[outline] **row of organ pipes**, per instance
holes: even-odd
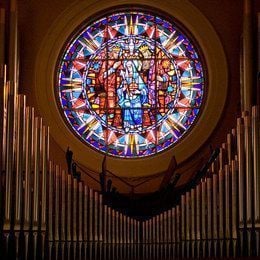
[[[1,242],[0,249],[2,259],[161,259],[215,256],[214,257],[259,255],[260,227],[260,173],[259,106],[254,106],[251,111],[246,111],[238,118],[236,127],[227,134],[227,138],[220,148],[220,153],[209,169],[206,176],[195,185],[181,195],[179,202],[173,208],[143,220],[133,218],[103,203],[103,197],[99,192],[92,189],[83,181],[77,180],[49,159],[49,128],[43,123],[43,119],[35,114],[35,110],[26,103],[26,97],[18,93],[19,61],[16,6],[13,0],[10,7],[9,26],[5,26],[5,10],[1,8],[0,31],[1,42],[6,42],[0,49],[1,128],[1,159],[0,222]],[[5,46],[8,51],[8,66],[5,65]],[[8,41],[4,38],[6,28],[10,28]]]
[[[84,181],[80,181],[63,171],[60,166],[49,160],[49,129],[43,123],[43,119],[35,115],[34,109],[26,105],[26,96],[18,94],[14,95],[9,81],[4,82],[4,110],[5,116],[3,122],[3,158],[4,166],[1,172],[1,193],[2,197],[1,206],[3,221],[1,247],[7,260],[18,257],[25,259],[57,259],[61,257],[71,259],[78,259],[79,254],[87,259],[117,259],[118,249],[108,250],[103,251],[97,243],[132,245],[131,249],[126,251],[129,258],[137,257],[137,247],[132,246],[139,243],[140,222],[104,204],[102,195],[87,186]]]
[[[206,175],[198,184],[182,194],[180,199],[180,203],[171,209],[151,218],[143,223],[143,237],[142,241],[148,243],[165,243],[174,244],[171,248],[172,256],[185,257],[203,257],[214,256],[214,257],[255,255],[259,256],[260,240],[260,216],[259,205],[260,207],[259,194],[260,175],[259,168],[260,160],[259,149],[260,145],[259,134],[259,107],[256,106],[252,108],[251,115],[247,112],[243,113],[242,117],[237,119],[237,126],[228,133],[226,142],[222,144],[218,158],[213,162]],[[146,253],[150,256],[152,248]]]

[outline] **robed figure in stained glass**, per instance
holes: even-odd
[[[129,132],[129,130],[142,130],[142,120],[143,114],[142,107],[149,106],[148,101],[148,88],[140,75],[139,71],[141,64],[139,60],[126,60],[122,62],[124,69],[120,73],[122,80],[120,85],[118,89],[117,88],[118,102],[119,106],[122,108],[123,126],[126,132]]]

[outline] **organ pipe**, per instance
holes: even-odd
[[[252,133],[253,153],[253,160],[254,186],[254,199],[255,207],[254,205],[255,219],[255,226],[260,227],[260,175],[260,129],[259,120],[260,122],[259,113],[259,106],[254,106],[252,109]]]
[[[172,214],[171,216],[172,211],[170,210],[168,210],[167,213],[167,218],[168,222],[167,225],[168,223],[167,227],[168,233],[168,238],[167,242],[172,243]],[[151,229],[152,231],[152,226]]]
[[[10,86],[9,87],[10,93],[8,96],[7,107],[8,111],[6,133],[6,159],[5,163],[6,171],[5,169],[6,174],[5,179],[6,180],[5,187],[5,208],[4,229],[9,231],[11,227],[12,228],[11,224],[12,218],[15,218],[13,213],[14,209],[12,195],[15,191],[15,187],[12,185],[14,177],[15,167],[15,149],[16,139],[17,135],[15,130],[17,125],[17,92],[18,94],[17,75],[18,70],[17,63],[18,59],[17,50],[17,10],[16,1],[12,0],[10,3],[9,24],[9,44],[8,63],[7,78],[9,81]]]
[[[251,130],[252,132],[251,125],[251,118],[250,116],[247,112],[244,118],[244,124],[245,134],[244,138],[245,142],[245,148],[244,146],[245,152],[245,160],[246,180],[246,202],[247,208],[246,206],[247,217],[246,215],[247,221],[247,225],[251,225],[252,223],[252,189],[253,185],[252,183],[253,179],[252,168],[252,144],[251,139],[252,141],[252,137]]]
[[[64,241],[65,241],[66,236],[65,232],[66,228],[66,194],[67,178],[66,173],[64,170],[62,170],[61,175],[61,209],[61,224],[60,222],[61,230],[61,240]]]
[[[160,232],[159,229],[160,231],[159,227],[160,219],[159,220],[159,215],[157,215],[156,218],[156,242],[159,243],[160,241],[160,237],[159,236]]]
[[[55,221],[54,225],[55,225],[54,238],[57,242],[60,238],[60,230],[59,226],[60,222],[60,169],[58,165],[56,165],[55,168],[55,214]]]
[[[226,238],[230,238],[230,220],[231,210],[233,208],[229,206],[233,204],[230,203],[231,200],[230,195],[230,178],[229,169],[229,165],[225,165],[224,171],[225,189],[225,205],[224,203],[225,211],[225,219],[224,217],[225,225],[225,236]]]
[[[111,207],[108,207],[108,226],[107,230],[108,236],[108,242],[110,245],[111,241],[112,229],[111,210],[112,210]],[[125,217],[125,230],[126,230],[125,234],[127,234],[127,230],[126,219],[126,215]],[[126,239],[127,241],[127,238]]]
[[[232,135],[233,134],[229,133],[227,135],[227,146],[226,144],[227,148],[227,154],[228,160],[227,160],[229,165],[231,165],[232,155]]]
[[[84,183],[80,182],[78,184],[78,240],[81,241],[83,240],[83,209],[83,184]]]
[[[196,231],[195,226],[196,228],[195,222],[196,224],[195,205],[196,205],[195,202],[195,191],[194,187],[191,191],[191,240],[193,240],[194,241],[196,237],[195,238]]]
[[[30,226],[30,222],[32,215],[32,206],[31,208],[32,202],[31,194],[32,188],[32,175],[33,167],[32,169],[33,148],[33,142],[32,138],[34,135],[34,109],[27,106],[26,111],[26,130],[25,128],[26,135],[25,146],[26,151],[25,172],[25,197],[24,224],[24,228],[25,230],[29,230]],[[50,162],[50,167],[52,171],[52,165]],[[49,188],[52,189],[52,186]]]
[[[73,211],[72,217],[73,237],[73,241],[77,241],[78,229],[78,225],[77,227],[78,221],[78,183],[77,179],[74,178],[73,181],[73,191],[72,196],[73,194],[73,198],[72,213]]]
[[[175,206],[172,210],[172,242],[175,243],[176,241],[176,210]]]
[[[41,173],[42,171],[41,190],[41,230],[46,230],[46,218],[47,204],[46,206],[47,200],[47,171],[49,159],[49,128],[45,126],[43,126],[42,137],[42,166]],[[64,174],[65,176],[65,171]]]
[[[207,236],[209,240],[212,239],[212,189],[213,191],[212,182],[212,177],[208,177],[206,181],[207,197],[207,229]]]
[[[71,241],[72,238],[71,233],[72,225],[71,227],[72,219],[72,180],[71,175],[68,175],[67,178],[67,240],[70,241]]]
[[[37,117],[35,119],[35,127],[33,139],[33,145],[34,143],[33,150],[34,155],[33,166],[33,229],[35,230],[39,229],[37,225],[39,221],[39,211],[40,207],[39,207],[40,181],[40,153],[42,129],[42,119]]]
[[[51,242],[53,239],[53,193],[54,195],[53,189],[54,185],[53,178],[53,164],[50,160],[49,167],[49,174],[48,187],[49,191],[48,206],[48,238]],[[27,209],[25,206],[25,213]],[[25,197],[25,203],[26,201],[27,197],[26,199]]]
[[[218,201],[219,207],[219,238],[222,239],[224,238],[224,174],[223,170],[220,170],[219,173],[219,197]]]
[[[238,166],[239,178],[238,182],[240,194],[239,199],[239,221],[240,227],[244,225],[245,216],[244,214],[245,210],[244,204],[245,206],[245,191],[246,193],[245,184],[246,181],[245,176],[245,164],[244,145],[244,126],[243,119],[238,117],[237,122],[237,144],[238,162]]]
[[[17,102],[18,107],[17,112],[17,127],[16,131],[17,135],[16,146],[15,148],[17,152],[16,153],[16,173],[15,171],[16,179],[16,186],[15,207],[15,229],[19,229],[21,228],[21,224],[22,206],[23,200],[20,198],[23,198],[22,194],[23,190],[23,173],[25,158],[25,141],[24,143],[25,137],[25,115],[26,101],[25,96],[21,95],[20,95],[16,98],[18,98],[18,104]]]
[[[125,214],[123,219],[124,223],[124,242],[127,243],[127,217]]]
[[[84,226],[83,233],[84,241],[87,241],[88,239],[88,189],[86,185],[84,185],[84,196],[83,196],[84,198],[83,203],[84,209],[83,218]],[[104,235],[106,238],[106,226],[104,226]]]
[[[196,240],[200,240],[201,238],[201,219],[202,221],[201,216],[201,185],[202,187],[201,182],[200,184],[196,186],[196,230],[197,228],[196,236]]]
[[[218,200],[217,202],[218,194],[218,190],[217,192],[218,186],[218,176],[217,174],[213,174],[212,178],[213,178],[213,196],[213,214],[213,239],[218,239],[218,219],[217,221],[218,215]]]
[[[90,187],[89,192],[89,240],[92,241],[93,239],[93,232],[94,228],[93,223],[93,212],[94,208],[93,207],[94,199],[93,195],[93,191]],[[113,231],[113,222],[111,219],[111,225]]]
[[[185,195],[182,195],[181,198],[181,240],[183,240],[184,242],[185,238]]]
[[[114,237],[115,239],[115,243],[118,243],[119,241],[118,242],[119,238],[119,212],[117,211],[115,211],[115,216],[114,214],[115,220],[115,233]],[[130,232],[131,242],[132,240],[132,229],[131,231],[132,227],[132,223],[131,223],[130,228]]]
[[[120,227],[119,238],[119,242],[120,244],[124,243],[123,230],[124,232],[123,227],[123,215],[121,212],[119,215],[120,222],[119,220],[120,225],[119,223]]]
[[[237,184],[238,180],[237,175],[237,162],[236,160],[232,160],[231,164],[231,168],[232,188],[232,222],[231,220],[232,226],[232,237],[233,239],[237,239],[237,217],[238,213],[237,206],[237,198],[238,194],[237,189]]]
[[[152,242],[155,243],[156,243],[156,217],[153,217],[152,220]]]
[[[104,217],[103,212],[104,214],[103,209],[104,211],[103,206],[103,198],[101,194],[98,194],[99,202],[99,214],[98,218],[99,222],[98,226],[99,230],[98,235],[99,233],[99,241],[102,241],[103,239],[102,233],[103,227],[103,215]]]
[[[107,241],[107,223],[108,209],[107,205],[104,205],[104,216],[103,229],[104,233],[103,231],[103,238],[106,243]],[[122,219],[123,225],[124,228],[124,219]],[[124,239],[123,237],[123,241],[124,243]]]

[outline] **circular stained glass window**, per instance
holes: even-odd
[[[155,154],[175,145],[190,129],[199,114],[202,105],[204,94],[204,76],[201,58],[195,45],[175,21],[141,11],[128,11],[109,14],[96,21],[84,24],[80,31],[69,40],[60,60],[57,75],[56,91],[59,97],[59,105],[66,119],[74,133],[83,141],[95,149],[110,155],[129,158],[143,157]]]

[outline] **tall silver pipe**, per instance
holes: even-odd
[[[111,243],[112,229],[112,216],[111,207],[108,207],[108,220],[107,231],[108,239],[108,243]],[[126,218],[125,221],[125,230],[126,228],[125,234],[127,234],[126,223]],[[127,241],[127,238],[126,239]]]
[[[97,241],[98,241],[99,237],[98,236],[99,234],[98,233],[99,215],[99,196],[98,192],[95,191],[94,194],[94,217],[93,221],[94,225],[94,240]]]
[[[88,239],[88,187],[85,185],[83,185],[84,189],[83,204],[84,209],[83,216],[83,237],[84,241],[87,241]],[[104,231],[105,233],[105,230]]]
[[[83,183],[81,180],[78,184],[78,240],[81,241],[83,240],[83,215],[84,209],[83,211],[84,206],[83,201]]]
[[[53,179],[54,175],[54,167],[52,162],[50,160],[49,164],[48,173],[49,173],[48,180],[48,240],[51,241],[53,240],[53,194],[54,196],[53,191],[54,183]],[[26,211],[26,208],[25,209]]]
[[[74,178],[73,181],[73,200],[72,209],[73,207],[72,214],[72,221],[73,233],[72,231],[73,237],[73,241],[77,241],[78,237],[78,183],[77,179]]]
[[[155,216],[151,218],[153,219],[151,220],[152,222],[152,243],[155,243],[156,241],[156,217]]]
[[[245,177],[245,154],[244,147],[245,143],[244,138],[244,126],[243,119],[238,117],[237,122],[237,142],[238,162],[238,182],[239,188],[238,186],[239,192],[239,223],[240,227],[244,227],[244,220],[246,219],[245,212],[245,198],[246,194],[245,185],[246,180]]]
[[[47,202],[47,172],[49,157],[49,128],[45,126],[43,126],[42,131],[42,150],[41,159],[42,163],[41,170],[42,175],[41,182],[41,192],[40,196],[41,206],[41,230],[44,231],[46,230],[46,222]]]
[[[224,239],[224,190],[224,174],[223,170],[219,170],[219,201],[218,199],[219,207],[219,237],[220,239]]]
[[[190,191],[187,191],[185,194],[186,207],[185,211],[186,221],[186,240],[190,240],[190,236],[191,220],[191,210],[190,212],[191,207],[190,202],[191,204]]]
[[[93,229],[94,231],[93,224],[93,204],[94,200],[93,195],[93,191],[90,187],[89,192],[89,237],[90,241],[93,241]]]
[[[72,239],[71,235],[72,225],[72,179],[71,175],[67,175],[67,226],[66,231],[67,229],[67,236],[66,234],[67,240],[67,241],[71,241]]]
[[[98,226],[99,230],[99,241],[102,241],[103,239],[103,228],[104,214],[103,199],[103,198],[102,194],[99,194],[99,218],[98,216],[99,222],[99,226],[98,224],[99,228]]]
[[[185,224],[185,195],[183,195],[185,194],[181,195],[181,240],[184,241],[185,241],[186,237],[185,233],[186,229],[185,230],[186,225]]]
[[[190,209],[191,215],[190,213],[191,223],[191,233],[190,237],[191,241],[191,257],[194,258],[195,256],[195,248],[196,242],[195,244],[196,234],[196,213],[195,215],[196,209],[196,202],[195,200],[196,196],[196,192],[195,188],[193,188],[191,189],[190,206],[191,207]]]
[[[42,132],[42,119],[36,116],[35,121],[35,126],[33,144],[34,142],[34,158],[33,162],[34,166],[33,171],[33,230],[38,230],[40,212],[39,201],[41,192],[40,189],[40,178],[41,158],[41,152]]]
[[[254,211],[255,217],[254,215],[255,221],[255,226],[260,229],[260,128],[259,121],[260,123],[259,112],[259,106],[254,106],[252,109],[252,134],[253,154],[253,164],[254,182],[253,180],[254,186],[254,203],[255,203],[254,207]]]
[[[172,242],[175,243],[176,243],[176,207],[172,208]]]
[[[202,187],[201,183],[196,186],[196,240],[201,240],[201,224],[202,220],[201,215],[201,205],[202,201],[201,192],[201,187]]]
[[[207,245],[208,255],[211,255],[213,243],[212,240],[213,239],[212,232],[213,225],[212,221],[213,217],[212,210],[213,212],[212,203],[212,192],[213,188],[212,181],[212,175],[206,179],[207,197],[207,213],[206,211],[207,219],[207,243],[208,241]],[[212,165],[210,174],[212,174],[213,173],[214,163]]]
[[[237,201],[237,195],[238,179],[237,164],[237,160],[232,160],[231,166],[231,170],[232,174],[231,173],[232,183],[232,221],[232,237],[233,239],[237,239],[237,230],[238,226],[237,219],[238,212]]]
[[[54,240],[57,241],[60,239],[60,231],[59,233],[60,227],[60,168],[57,164],[55,167],[55,227],[54,236]]]
[[[253,199],[252,195],[253,181],[253,171],[252,158],[253,160],[252,151],[252,135],[251,118],[249,114],[246,114],[244,118],[244,125],[245,133],[244,131],[245,137],[245,160],[246,180],[246,209],[247,214],[246,219],[247,217],[247,224],[249,228],[252,224],[252,213]]]
[[[61,172],[61,197],[60,195],[61,201],[61,218],[60,222],[61,238],[62,241],[65,241],[66,235],[65,231],[66,227],[66,199],[67,181],[67,175],[65,171],[63,169]]]
[[[156,239],[157,237],[156,242],[159,243],[160,243],[160,219],[158,214],[156,217]]]
[[[207,200],[206,185],[206,181],[202,181],[201,186],[202,187],[201,192],[201,218],[202,222],[201,229],[201,235],[203,240],[205,240],[207,238],[206,231],[207,219],[206,212]]]
[[[7,83],[9,86],[10,92],[8,96],[7,103],[7,114],[6,149],[6,158],[5,166],[6,164],[5,181],[5,205],[4,210],[5,208],[4,226],[4,230],[10,230],[11,226],[12,208],[13,210],[12,201],[13,187],[12,183],[13,183],[15,165],[14,163],[15,149],[14,151],[15,143],[15,138],[16,115],[15,110],[16,112],[16,96],[14,93],[14,81]]]
[[[104,215],[103,230],[103,239],[104,243],[105,243],[109,242],[107,240],[107,223],[108,209],[107,205],[104,205]],[[124,243],[124,238],[123,241]]]
[[[7,77],[10,83],[10,92],[7,105],[7,109],[8,113],[7,116],[6,155],[6,163],[5,161],[6,169],[6,179],[5,185],[6,189],[5,196],[5,208],[4,229],[9,230],[11,227],[11,218],[15,217],[13,213],[15,204],[14,206],[13,202],[12,195],[15,191],[13,185],[12,185],[14,177],[15,167],[15,156],[16,134],[15,130],[17,123],[17,112],[16,114],[17,106],[17,95],[18,91],[17,68],[18,53],[17,46],[18,39],[17,32],[17,5],[15,0],[11,0],[10,4],[9,23],[9,42],[8,46],[9,48],[8,59],[9,67],[8,65]]]
[[[231,165],[232,155],[232,135],[233,134],[229,133],[227,135],[227,154],[228,164]]]
[[[170,208],[167,212],[167,223],[168,237],[167,241],[168,243],[172,243],[172,214],[171,216],[172,212]]]
[[[116,210],[115,213],[115,242],[117,245],[120,241],[120,228],[119,230],[120,225],[119,222],[120,224],[120,219],[119,215],[120,215],[118,210]],[[132,238],[132,234],[131,230],[132,231],[130,228],[130,234],[131,240]],[[132,224],[131,227],[132,229]]]
[[[213,237],[215,240],[218,239],[218,207],[218,200],[217,202],[218,197],[218,193],[217,189],[218,185],[218,176],[217,174],[213,174],[213,205],[212,210],[213,208]]]
[[[26,152],[25,173],[25,202],[24,209],[25,207],[24,214],[24,228],[25,230],[29,230],[31,224],[32,212],[32,192],[33,182],[32,178],[33,166],[34,151],[33,146],[33,139],[35,127],[34,126],[34,109],[27,106],[26,111],[26,136],[25,147]],[[50,169],[52,166],[50,162],[50,164]]]
[[[20,230],[22,226],[21,225],[22,206],[24,201],[23,192],[23,173],[25,166],[25,128],[25,121],[26,117],[25,113],[26,103],[26,99],[24,95],[20,95],[16,98],[18,98],[17,119],[17,127],[16,131],[17,135],[16,144],[15,150],[16,148],[16,173],[15,171],[16,178],[16,182],[15,187],[16,185],[15,207],[15,228],[16,230]]]
[[[180,231],[181,233],[180,226],[181,222],[180,220],[181,214],[181,210],[179,205],[177,205],[176,208],[176,241],[177,243],[176,248],[177,246],[176,251],[178,252],[176,252],[179,257],[180,255],[180,240],[181,242]]]
[[[225,195],[225,215],[224,219],[225,223],[225,238],[230,239],[230,231],[231,225],[230,221],[231,211],[232,207],[230,207],[230,200],[231,202],[230,193],[230,174],[229,165],[225,165],[224,170]]]

